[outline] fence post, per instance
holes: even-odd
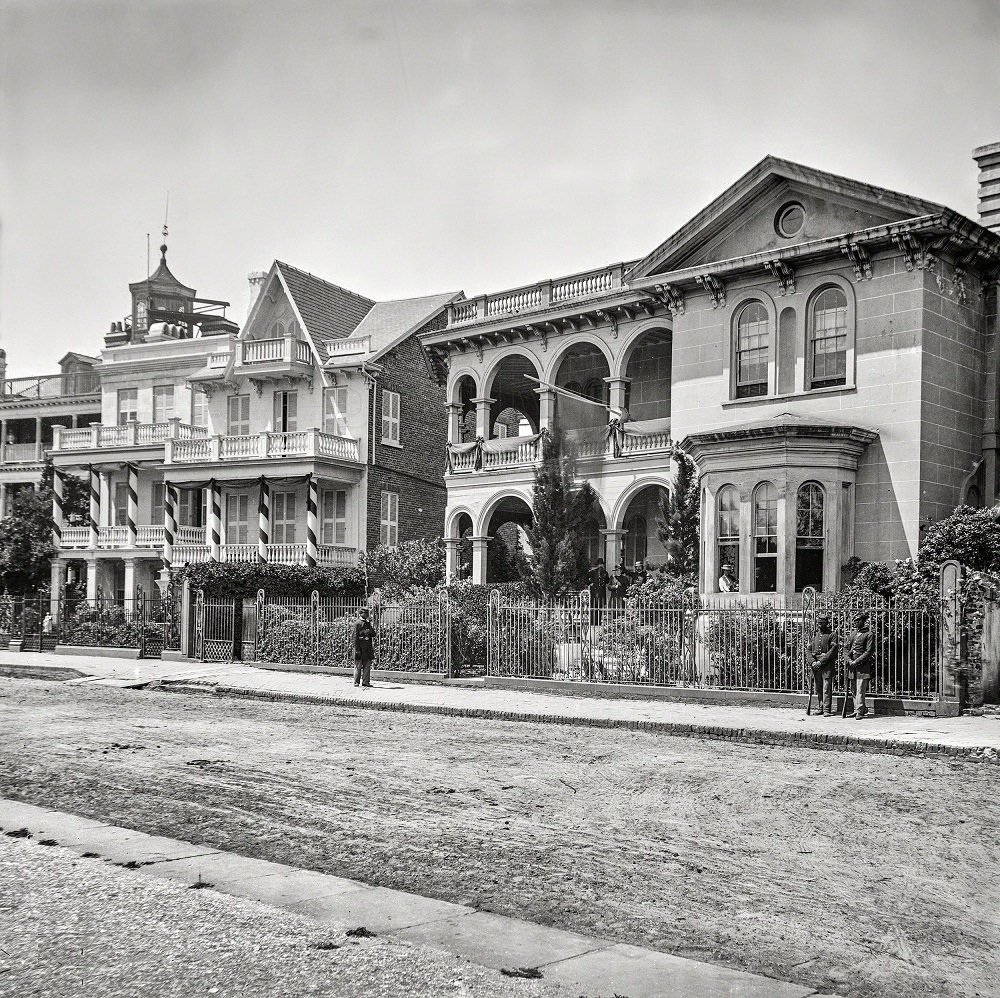
[[[939,655],[938,700],[946,700],[946,669],[950,674],[953,685],[953,695],[957,699],[960,711],[964,708],[967,679],[965,672],[962,611],[960,599],[960,589],[962,581],[962,567],[956,560],[948,560],[942,564],[940,578],[941,620],[941,639],[939,643]]]
[[[199,588],[196,594],[195,621],[195,656],[200,662],[204,662],[204,619],[205,615],[204,590]]]
[[[451,609],[451,596],[446,592],[440,608],[441,616],[441,621],[444,631],[445,659],[445,672],[448,679],[456,678],[453,669],[452,642]]]
[[[145,658],[146,647],[145,646],[145,603],[144,592],[141,584],[137,584],[135,588],[133,614],[133,619],[137,621],[138,631],[138,642],[139,658]]]
[[[311,591],[310,602],[311,639],[311,645],[313,661],[312,663],[315,667],[319,665],[319,594],[317,589]]]
[[[261,588],[257,590],[255,612],[256,616],[255,627],[255,657],[259,657],[259,650],[260,644],[264,631],[264,613],[265,591]]]
[[[498,659],[497,638],[496,630],[498,625],[500,598],[500,592],[497,588],[490,592],[488,608],[487,631],[487,654],[486,673],[488,678]]]
[[[807,677],[807,670],[811,671],[811,664],[809,660],[809,646],[811,642],[811,635],[816,632],[816,592],[815,587],[804,587],[802,595],[803,600],[799,648],[800,652],[799,657],[801,665],[801,678],[804,692],[808,693],[812,683],[812,679]]]

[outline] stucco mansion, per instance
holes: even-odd
[[[887,560],[914,555],[925,525],[949,514],[960,503],[993,503],[997,495],[998,371],[995,321],[1000,245],[1000,148],[1000,144],[979,148],[981,225],[940,205],[768,156],[669,238],[640,259],[448,304],[446,327],[421,336],[447,386],[449,452],[445,530],[451,571],[456,571],[460,537],[471,537],[473,579],[487,580],[490,542],[505,523],[528,523],[541,432],[557,425],[578,452],[578,474],[595,485],[601,503],[589,530],[591,553],[608,561],[662,560],[655,529],[657,491],[672,484],[671,449],[676,443],[695,460],[701,484],[701,591],[716,593],[722,564],[731,565],[742,595],[758,592],[789,599],[808,585],[835,590],[849,559]]]

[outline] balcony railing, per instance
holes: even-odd
[[[312,364],[313,359],[310,345],[305,341],[290,337],[242,341],[240,358],[243,365],[286,363]]]
[[[53,451],[61,451],[158,445],[169,440],[194,440],[208,438],[208,428],[181,423],[179,419],[172,419],[165,422],[153,423],[130,422],[118,425],[93,424],[87,428],[68,429],[57,426],[53,428]]]
[[[54,374],[3,380],[0,384],[0,401],[4,402],[22,400],[56,399],[66,397],[95,396],[100,394],[99,375],[95,372],[77,372],[66,374]]]
[[[356,548],[340,545],[317,545],[317,563],[322,566],[337,567],[351,567],[356,563],[358,553]],[[305,543],[267,544],[268,563],[294,565],[307,565],[307,551]],[[173,564],[178,565],[208,562],[211,558],[210,547],[203,542],[199,544],[175,544],[173,550]],[[220,546],[220,561],[227,563],[255,563],[258,559],[258,545],[254,543],[226,544]]]
[[[623,288],[624,263],[540,283],[454,303],[448,307],[448,323],[449,327],[542,309],[552,306],[609,293]]]
[[[28,443],[9,443],[0,447],[0,463],[9,464],[39,463],[42,459],[42,452],[45,445],[34,442]]]
[[[330,434],[314,429],[283,432],[263,431],[259,434],[241,435],[217,435],[206,439],[188,440],[176,439],[166,441],[164,458],[165,464],[205,463],[219,461],[253,461],[295,458],[323,458],[354,463],[360,462],[360,445],[357,439]]]

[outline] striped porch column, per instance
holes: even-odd
[[[53,474],[52,533],[52,543],[57,550],[61,548],[62,531],[64,518],[64,489],[65,485],[63,473],[58,469],[54,469]]]
[[[209,522],[210,555],[211,561],[221,562],[221,489],[217,481],[211,480],[210,487]]]
[[[137,546],[138,494],[138,467],[130,463],[127,467],[127,505],[126,528],[126,546],[131,549]]]
[[[312,475],[307,475],[307,514],[306,537],[306,562],[308,567],[315,567],[318,559],[318,548],[317,544],[318,528],[318,484]]]
[[[92,549],[96,549],[98,545],[99,532],[101,513],[101,490],[100,475],[94,465],[89,465],[89,535],[88,546]]]
[[[270,492],[267,480],[262,477],[259,486],[260,490],[259,494],[258,517],[259,526],[258,533],[258,561],[265,564],[269,558],[268,548],[269,544],[270,498]]]
[[[176,532],[176,522],[177,492],[176,487],[168,483],[164,489],[164,540],[162,556],[165,568],[169,573],[173,560],[173,549]]]

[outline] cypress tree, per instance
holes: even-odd
[[[682,450],[675,447],[672,456],[677,463],[678,468],[672,492],[665,489],[661,491],[656,522],[657,536],[667,551],[667,568],[677,577],[696,578],[698,572],[700,544],[700,496],[696,471],[693,460]]]

